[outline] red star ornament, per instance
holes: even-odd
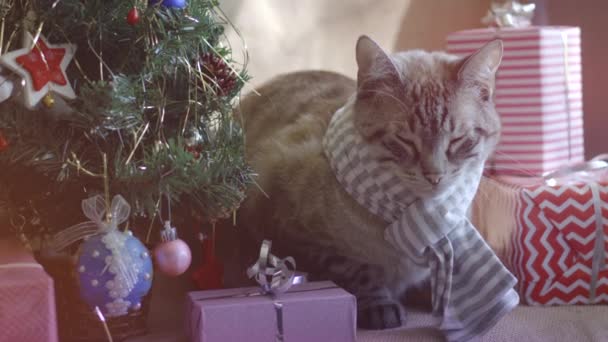
[[[55,45],[51,44],[41,35],[33,48],[29,48],[34,44],[30,36],[25,48],[9,52],[0,57],[0,63],[19,75],[25,80],[24,94],[26,107],[33,109],[41,100],[46,95],[51,92],[55,93],[69,99],[76,99],[76,94],[67,79],[66,70],[74,55],[77,47],[73,44],[61,44]]]

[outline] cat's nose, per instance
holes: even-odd
[[[441,174],[437,174],[425,173],[424,176],[425,179],[431,184],[435,186],[439,184],[441,182],[442,176]]]

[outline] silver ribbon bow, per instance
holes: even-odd
[[[295,261],[292,257],[288,257],[281,259],[271,254],[270,251],[272,243],[268,240],[264,240],[261,245],[259,257],[256,263],[248,268],[247,274],[250,279],[254,278],[261,287],[263,294],[269,295],[273,298],[287,291],[294,284],[295,272]],[[283,303],[274,300],[273,305],[275,310],[277,326],[276,342],[284,342]]]
[[[535,4],[522,4],[518,1],[510,1],[493,1],[490,9],[486,15],[482,20],[482,24],[500,27],[526,27],[531,25],[531,21],[534,14]]]
[[[598,283],[599,272],[605,268],[605,264],[606,252],[604,244],[604,225],[602,213],[602,201],[600,195],[599,185],[596,178],[592,173],[608,169],[608,154],[603,154],[597,156],[589,161],[575,164],[550,172],[544,174],[543,177],[547,185],[552,186],[559,184],[558,179],[563,178],[571,177],[577,180],[584,180],[589,184],[592,195],[594,208],[596,228],[595,233],[595,241],[592,261],[592,265],[590,287],[590,294],[589,298],[592,304],[595,301]]]
[[[257,261],[247,269],[247,275],[250,279],[254,278],[261,288],[263,293],[268,294],[277,295],[286,292],[292,286],[295,275],[296,263],[292,257],[288,257],[281,259],[269,253],[273,242],[264,239],[260,248],[260,255]]]
[[[259,257],[255,264],[248,268],[247,274],[250,279],[254,278],[256,282],[260,285],[263,293],[266,294],[278,295],[287,291],[293,284],[295,276],[295,269],[296,265],[295,261],[292,257],[288,257],[281,259],[270,253],[272,243],[268,240],[264,240],[261,245]]]

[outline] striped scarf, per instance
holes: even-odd
[[[384,234],[386,241],[416,263],[431,268],[431,280],[433,314],[442,318],[440,327],[448,341],[463,341],[482,335],[518,304],[519,298],[513,288],[517,280],[502,264],[467,218],[466,212],[477,190],[483,169],[463,174],[457,182],[443,193],[432,199],[419,199],[401,183],[398,177],[382,168],[371,156],[370,151],[355,128],[349,104],[334,113],[323,143],[326,155],[338,180],[346,190],[358,203],[386,221],[388,225]]]

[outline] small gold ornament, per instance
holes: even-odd
[[[52,108],[54,106],[55,102],[53,96],[49,93],[44,96],[43,101],[44,105],[48,108]]]

